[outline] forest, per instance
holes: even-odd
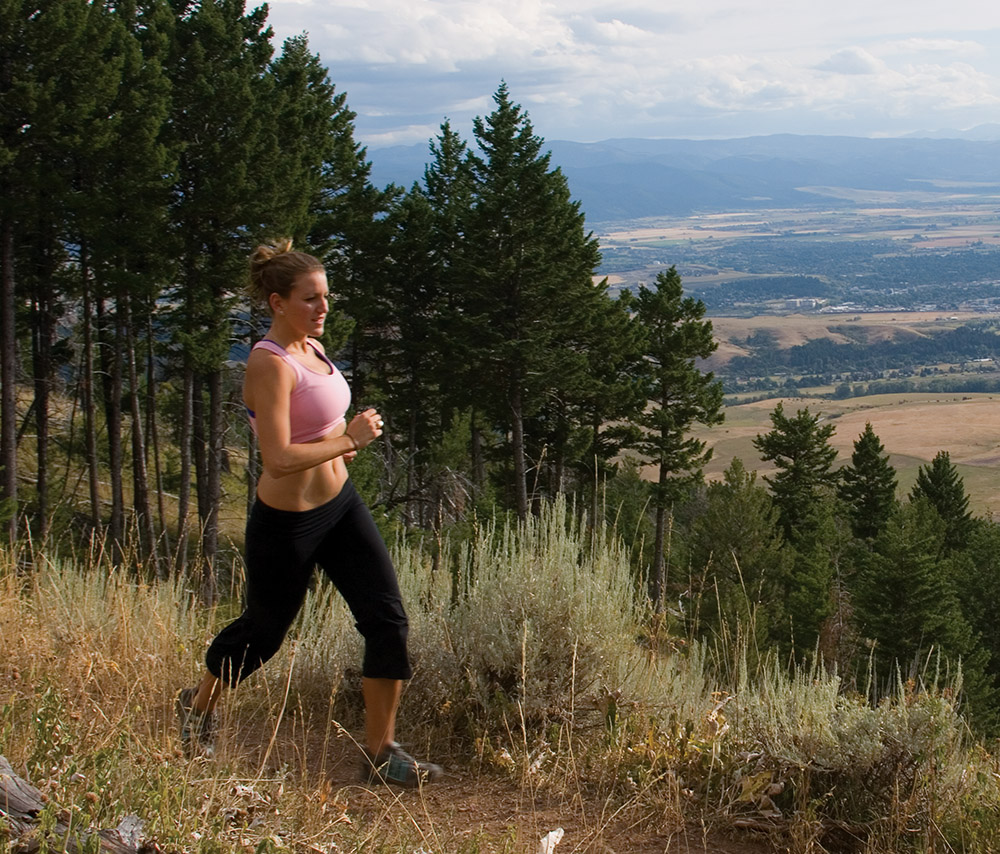
[[[304,36],[287,40],[276,53],[263,8],[247,13],[240,2],[104,4],[63,0],[33,11],[26,3],[4,6],[2,169],[2,468],[6,534],[43,543],[81,530],[120,554],[133,536],[143,568],[159,578],[193,565],[213,598],[222,509],[235,490],[253,496],[257,453],[239,406],[240,358],[267,327],[243,297],[248,252],[258,242],[288,235],[326,263],[339,315],[327,325],[326,346],[340,358],[358,404],[380,406],[388,424],[373,501],[409,529],[437,530],[474,509],[509,509],[522,519],[545,498],[572,489],[596,515],[599,487],[628,447],[661,464],[655,503],[661,541],[668,504],[697,479],[705,447],[682,435],[687,425],[719,419],[721,387],[693,366],[715,348],[702,303],[684,296],[676,270],[664,271],[652,287],[613,299],[594,277],[600,251],[560,170],[552,165],[526,114],[500,83],[492,114],[475,122],[473,148],[445,121],[431,147],[424,179],[410,188],[372,186],[366,152],[353,138],[353,115]]]
[[[210,601],[218,596],[220,554],[239,542],[240,516],[254,494],[257,459],[240,401],[241,357],[267,327],[243,296],[248,251],[258,242],[286,235],[325,259],[337,308],[325,341],[351,380],[355,402],[383,410],[388,429],[379,450],[358,461],[354,476],[390,529],[411,540],[460,533],[473,520],[504,512],[523,520],[558,495],[572,498],[594,528],[613,523],[631,551],[635,582],[679,633],[703,637],[751,619],[761,643],[799,657],[818,653],[856,679],[874,650],[885,675],[936,650],[962,664],[967,694],[983,727],[992,727],[1000,644],[991,603],[1000,528],[969,513],[962,483],[943,448],[904,501],[877,435],[860,436],[853,462],[837,470],[828,440],[833,428],[808,411],[772,413],[773,429],[754,444],[779,473],[758,482],[753,461],[736,461],[723,482],[704,484],[701,470],[711,453],[690,429],[723,421],[722,383],[697,365],[716,349],[704,302],[686,294],[675,267],[661,271],[650,286],[612,296],[596,275],[601,253],[566,180],[503,82],[494,95],[495,111],[475,121],[471,146],[446,120],[430,146],[424,178],[409,188],[372,186],[366,152],[353,138],[352,113],[303,35],[274,48],[264,8],[247,13],[239,2],[109,4],[62,0],[25,17],[20,5],[5,6],[4,38],[23,47],[4,51],[2,92],[3,516],[7,541],[99,543],[150,578],[193,572]],[[916,343],[865,346],[817,341],[781,352],[783,365],[735,359],[728,372],[745,380],[778,369],[826,373],[910,359],[974,358],[995,348],[995,332],[965,329]]]

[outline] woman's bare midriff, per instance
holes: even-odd
[[[305,511],[323,505],[339,495],[348,477],[346,465],[342,457],[337,457],[331,460],[301,472],[278,478],[270,477],[266,471],[260,475],[257,488],[257,495],[263,503],[275,509],[291,511]],[[343,435],[347,426],[342,424],[332,431],[332,435]]]

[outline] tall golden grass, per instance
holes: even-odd
[[[904,684],[877,704],[844,690],[837,675],[817,665],[791,669],[753,647],[742,629],[711,646],[686,642],[646,609],[624,551],[612,533],[587,531],[562,501],[525,524],[483,523],[468,543],[447,545],[436,555],[402,544],[393,551],[411,619],[415,675],[404,693],[399,736],[415,750],[459,770],[450,798],[476,797],[477,781],[492,781],[524,808],[537,796],[589,809],[589,833],[570,850],[601,851],[612,828],[623,823],[669,833],[694,824],[764,837],[786,851],[996,851],[1000,841],[1000,767],[988,746],[973,741],[955,710],[956,679]],[[417,796],[375,791],[360,798],[352,780],[357,755],[351,737],[361,726],[357,665],[361,648],[344,605],[327,583],[318,582],[280,655],[222,703],[218,755],[210,760],[184,758],[176,738],[172,704],[175,691],[195,680],[207,641],[238,610],[237,597],[207,610],[185,578],[157,584],[115,567],[97,549],[82,558],[8,551],[0,564],[0,754],[73,816],[75,828],[116,826],[126,813],[141,817],[148,835],[167,851],[340,851],[429,852],[532,851],[538,842],[507,833],[452,833],[450,813]]]

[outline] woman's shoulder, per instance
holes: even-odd
[[[280,348],[275,345],[276,349],[265,346],[255,346],[251,351],[248,358],[246,367],[247,375],[262,376],[296,376],[294,366]]]

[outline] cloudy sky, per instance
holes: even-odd
[[[528,109],[536,132],[548,139],[591,141],[624,136],[714,138],[789,132],[881,136],[972,127],[1000,121],[1000,3],[990,0],[618,0],[343,0],[269,0],[270,20],[279,40],[304,31],[356,115],[356,136],[371,147],[422,142],[433,136],[446,116],[465,137],[471,136],[471,117],[488,113],[499,80],[506,79],[514,100]]]

